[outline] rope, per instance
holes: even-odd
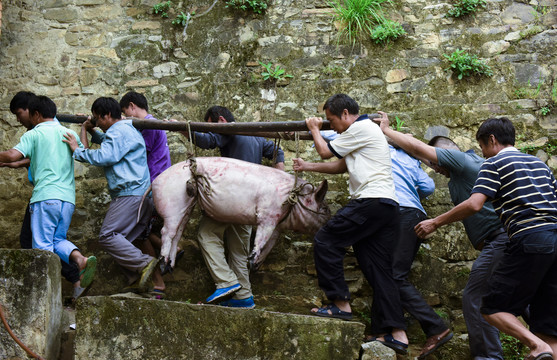
[[[272,165],[274,166],[276,162],[276,159],[278,155],[278,150],[280,146],[280,143],[281,139],[279,138],[277,139],[275,139],[274,144],[273,152]]]
[[[8,324],[4,314],[2,306],[0,304],[0,317],[2,321],[4,326],[12,338],[28,355],[34,359],[44,360],[46,360],[33,352],[24,344],[20,341],[12,331]]]
[[[197,157],[197,148],[195,143],[195,139],[192,135],[191,126],[191,121],[188,120],[187,122],[188,134],[190,142],[190,147],[188,155],[188,158],[195,157]]]

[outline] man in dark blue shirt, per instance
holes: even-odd
[[[247,308],[255,307],[249,279],[248,260],[252,225],[241,225],[224,223],[203,215],[199,225],[198,239],[203,256],[217,289],[206,301],[224,306]],[[274,143],[260,137],[237,135],[225,135],[213,133],[201,133],[195,132],[192,134],[195,145],[204,149],[219,148],[221,156],[247,161],[253,163],[260,164],[263,158],[275,159],[274,167],[284,171],[284,152],[279,148],[276,152],[276,157]],[[204,120],[211,123],[229,123],[235,121],[234,116],[227,108],[220,106],[212,106],[205,115]],[[183,135],[190,136],[187,132]]]

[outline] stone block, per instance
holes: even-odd
[[[57,359],[60,345],[62,311],[60,270],[61,272],[60,259],[55,253],[39,250],[22,250],[0,249],[0,301],[9,325],[16,336],[35,353],[47,359]],[[19,347],[3,328],[0,332],[0,359],[22,359],[27,358],[25,351]]]
[[[208,359],[357,359],[365,327],[362,323],[327,319],[311,316],[294,315],[257,310],[236,309],[207,305],[196,305],[178,302],[119,297],[85,297],[78,302],[76,310],[76,360],[85,359]]]

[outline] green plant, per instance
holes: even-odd
[[[536,25],[531,27],[530,27],[522,31],[520,31],[520,39],[525,39],[535,35],[542,32],[543,30],[544,29],[540,26]]]
[[[551,97],[553,102],[557,104],[557,81],[554,81],[554,82],[551,93]]]
[[[226,7],[229,7],[246,11],[252,11],[255,13],[260,14],[264,12],[268,7],[267,0],[226,0]]]
[[[172,4],[171,1],[165,1],[167,2],[162,2],[154,5],[153,8],[154,15],[155,14],[159,14],[164,18],[168,18],[168,14],[167,12],[170,8]]]
[[[266,70],[260,74],[263,78],[263,80],[268,81],[268,80],[276,82],[277,81],[282,80],[286,78],[292,78],[293,76],[289,74],[286,74],[285,69],[281,68],[280,65],[275,65],[273,69],[273,64],[270,62],[266,64],[260,61],[259,60],[259,64]]]
[[[334,64],[332,65],[328,65],[327,67],[323,68],[322,73],[325,75],[329,76],[333,76],[340,75],[343,71],[344,69],[341,67]]]
[[[346,38],[353,46],[359,40],[371,35],[374,26],[385,21],[381,11],[381,5],[386,2],[391,4],[391,0],[344,0],[341,2],[337,0],[328,1],[328,5],[332,7],[335,13],[334,20],[340,23],[341,29],[339,34],[339,38]]]
[[[465,77],[475,75],[479,75],[492,76],[493,73],[490,67],[483,61],[479,59],[476,55],[471,55],[463,50],[457,49],[449,55],[443,54],[446,59],[450,62],[449,68],[446,68],[445,71],[452,70],[457,74],[459,80]]]
[[[447,17],[453,17],[457,18],[480,10],[477,8],[481,7],[486,8],[486,0],[458,0],[456,4],[447,12]]]
[[[376,43],[381,44],[387,43],[392,40],[395,40],[403,35],[407,34],[401,24],[397,22],[389,20],[385,20],[384,22],[378,25],[372,29],[371,33],[371,37]]]
[[[176,19],[172,21],[172,24],[176,26],[181,26],[185,27],[191,18],[191,17],[193,14],[181,12],[177,15]]]
[[[551,111],[551,109],[549,107],[545,106],[540,109],[540,114],[541,112],[542,116],[544,116],[548,115]]]
[[[359,310],[355,310],[356,316],[362,320],[365,324],[371,325],[371,316],[369,312],[367,312]]]
[[[395,116],[395,123],[390,126],[395,130],[400,132],[401,131],[403,126],[405,122],[402,120],[400,120],[398,116]]]
[[[543,85],[543,81],[540,81],[536,87],[536,89],[531,89],[530,86],[530,80],[528,83],[528,87],[521,87],[515,90],[514,94],[517,99],[523,99],[527,98],[531,99],[535,99],[539,96],[541,89]]]
[[[501,332],[500,335],[501,344],[503,352],[503,358],[506,360],[522,360],[527,354],[525,346],[521,344],[518,340],[512,337]]]

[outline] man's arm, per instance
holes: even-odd
[[[487,200],[487,196],[481,193],[473,193],[470,197],[449,211],[434,218],[423,221],[416,225],[414,229],[419,238],[424,238],[441,226],[462,220],[480,211]]]
[[[389,127],[389,120],[386,113],[379,111],[377,112],[382,116],[372,121],[378,122],[383,133],[390,138],[407,153],[416,158],[423,161],[427,164],[426,160],[437,164],[438,161],[435,147],[430,146],[415,138],[394,130]]]
[[[0,163],[12,163],[22,159],[24,157],[22,153],[14,149],[9,149],[9,150],[1,152],[0,153]]]
[[[328,159],[334,156],[334,155],[330,150],[327,142],[322,136],[320,132],[323,120],[319,117],[311,117],[306,119],[306,124],[313,138],[315,145],[316,150],[322,159]]]
[[[30,159],[28,158],[23,158],[23,159],[16,161],[12,162],[0,163],[0,167],[19,168],[25,167],[29,167],[30,163]]]
[[[299,158],[293,158],[293,169],[296,171],[309,171],[325,173],[330,174],[338,174],[343,173],[347,171],[347,167],[344,159],[340,159],[335,161],[318,163],[307,162]]]
[[[285,167],[284,162],[278,162],[274,164],[273,167],[280,170],[284,171],[285,169]]]

